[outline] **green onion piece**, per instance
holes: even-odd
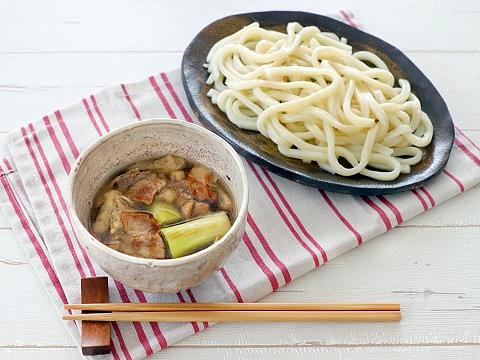
[[[150,212],[154,215],[155,219],[162,225],[173,223],[178,221],[181,219],[181,215],[179,211],[175,206],[164,201],[155,200],[148,208]]]
[[[161,233],[170,252],[171,258],[177,258],[191,254],[205,248],[225,235],[231,226],[228,215],[224,212],[219,212],[193,220],[161,229]]]

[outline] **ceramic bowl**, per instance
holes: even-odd
[[[246,174],[241,158],[229,144],[213,133],[199,126],[182,121],[167,119],[153,119],[127,125],[103,136],[85,150],[76,161],[70,174],[68,194],[70,210],[76,234],[92,259],[106,272],[115,279],[131,287],[152,293],[166,293],[177,292],[198,285],[221,267],[240,241],[244,231],[246,219],[248,198],[248,186]],[[100,186],[115,173],[129,164],[142,159],[162,156],[171,153],[175,154],[190,160],[197,161],[213,169],[225,182],[232,192],[235,204],[233,215],[235,220],[231,228],[224,237],[207,248],[191,255],[176,259],[145,259],[124,254],[110,248],[93,237],[88,230],[88,223],[94,197]]]

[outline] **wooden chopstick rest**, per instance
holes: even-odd
[[[110,353],[111,349],[111,331],[109,322],[91,321],[82,321],[81,346],[83,355],[97,355]],[[94,277],[92,278],[85,278],[81,279],[81,299],[83,304],[94,303],[109,303],[108,277]],[[92,314],[99,313],[99,311],[86,310],[82,310],[82,314]]]

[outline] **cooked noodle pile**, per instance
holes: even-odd
[[[410,84],[406,79],[399,79],[397,88],[394,77],[385,64],[377,55],[367,51],[353,52],[344,38],[340,39],[335,34],[322,32],[315,26],[302,27],[299,23],[288,23],[287,34],[260,28],[258,23],[253,23],[237,32],[217,42],[208,53],[206,65],[210,74],[207,83],[213,86],[208,93],[212,101],[227,115],[229,120],[240,128],[258,131],[276,143],[280,152],[286,156],[316,163],[324,170],[344,176],[359,174],[382,181],[396,180],[400,173],[410,173],[410,167],[420,162],[422,158],[421,148],[426,146],[432,141],[433,129],[430,119],[422,110],[419,100],[410,90]]]

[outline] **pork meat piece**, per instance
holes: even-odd
[[[146,233],[152,231],[157,233],[160,227],[158,223],[152,214],[148,212],[136,211],[122,211],[121,216],[123,227],[126,233],[132,235],[137,235]]]
[[[161,259],[165,258],[165,247],[162,239],[159,233],[160,226],[151,213],[136,211],[123,211],[121,217],[123,225],[124,233],[121,240],[121,245],[122,251],[128,254],[141,257]]]
[[[140,180],[147,178],[150,174],[150,172],[146,171],[141,171],[138,169],[133,169],[116,177],[112,180],[111,185],[114,186],[116,185],[120,190],[124,190],[128,188]]]
[[[131,246],[131,255],[147,258],[161,259],[165,259],[165,246],[163,240],[159,234],[160,233],[156,233],[148,232],[150,233],[132,236],[130,244]]]
[[[149,173],[147,177],[141,179],[130,186],[126,192],[126,195],[131,199],[135,201],[143,202],[145,204],[150,205],[152,202],[156,193],[161,190],[166,186],[167,180],[163,178],[159,178],[156,174]]]

